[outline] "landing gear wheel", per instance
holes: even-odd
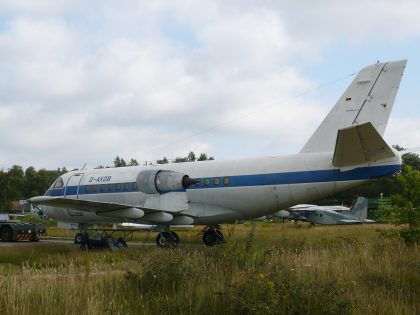
[[[8,226],[4,226],[1,230],[0,233],[2,241],[7,242],[9,242],[13,241],[13,232],[12,228]]]
[[[171,236],[171,240],[174,245],[178,245],[179,243],[179,238],[176,232],[170,231],[172,232],[169,232]]]
[[[74,240],[74,244],[81,244],[83,235],[82,233],[77,233],[75,236]]]
[[[203,235],[203,241],[206,246],[211,246],[222,243],[225,240],[221,231],[217,229],[209,229],[205,231]]]
[[[179,243],[179,238],[176,232],[172,232],[170,231],[168,232],[161,232],[157,235],[156,242],[157,246],[160,247],[166,247],[170,245],[178,245]]]
[[[164,234],[168,233],[166,232],[161,232],[157,234],[156,242],[157,246],[162,248],[168,245],[166,244],[168,243],[166,238]]]

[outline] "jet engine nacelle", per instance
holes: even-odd
[[[200,181],[192,179],[187,175],[178,172],[163,170],[144,170],[139,173],[136,180],[138,187],[139,191],[148,194],[153,194],[165,192],[174,191],[185,189]]]

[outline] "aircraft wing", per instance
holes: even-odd
[[[97,212],[97,213],[115,211],[134,207],[131,205],[115,203],[110,202],[94,201],[79,199],[75,199],[59,197],[41,196],[39,197],[34,197],[30,199],[31,203],[64,208],[70,208],[80,210],[82,211]],[[158,211],[160,210],[141,207],[135,207],[142,210],[152,212],[154,211]]]
[[[69,208],[87,212],[92,212],[98,215],[121,218],[138,220],[142,221],[159,223],[172,221],[175,217],[182,218],[181,222],[185,222],[189,223],[193,220],[190,215],[186,216],[182,213],[174,211],[171,214],[170,211],[140,206],[135,206],[127,204],[123,204],[110,202],[96,201],[58,197],[42,196],[38,197],[34,197],[30,199],[30,203],[63,208]]]

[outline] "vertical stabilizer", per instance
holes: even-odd
[[[334,151],[338,130],[355,125],[363,124],[369,122],[373,125],[380,135],[383,136],[388,120],[405,67],[407,60],[403,60],[384,63],[378,63],[364,68],[359,73],[318,128],[301,150],[301,153],[314,152],[323,152]]]
[[[355,203],[350,212],[350,215],[356,218],[357,219],[362,220],[367,219],[367,213],[368,203],[368,199],[363,197],[358,197],[358,198]]]

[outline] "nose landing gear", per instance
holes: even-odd
[[[219,228],[211,227],[207,227],[203,232],[203,241],[206,246],[211,246],[219,244],[224,242],[224,237],[222,232]]]

